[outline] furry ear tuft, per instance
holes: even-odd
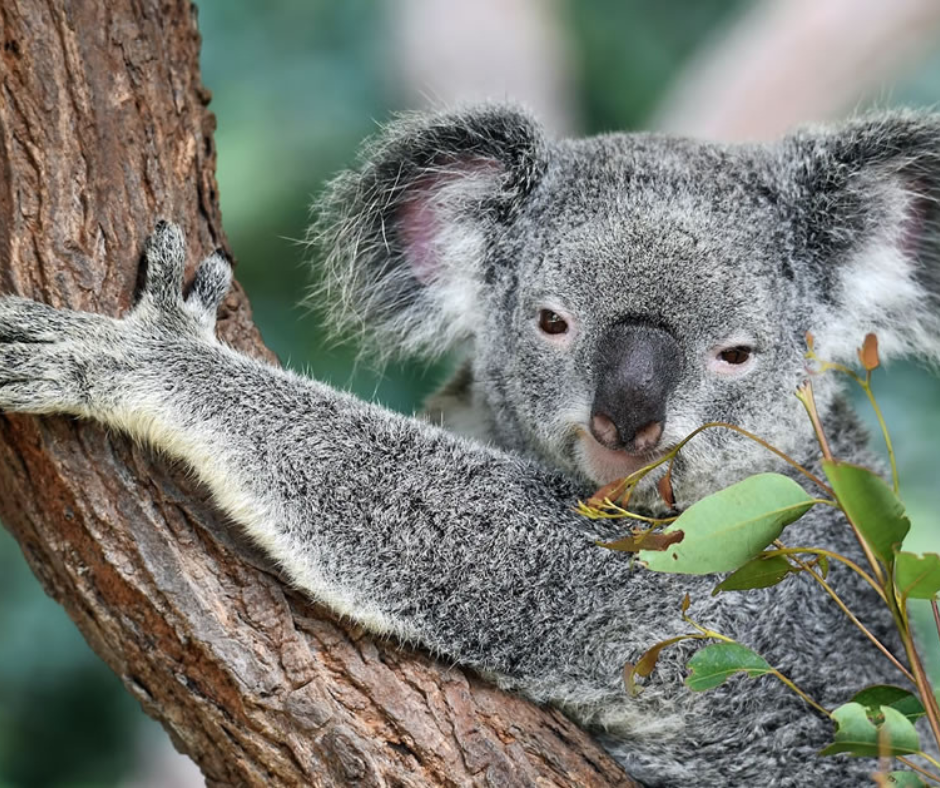
[[[804,130],[785,140],[782,153],[788,160],[796,192],[792,197],[814,276],[811,284],[819,299],[812,327],[820,357],[852,363],[858,346],[869,331],[878,334],[882,356],[915,355],[940,364],[940,115],[907,111],[871,114],[835,126]]]
[[[343,173],[330,183],[322,200],[314,207],[320,215],[309,236],[325,258],[324,282],[312,297],[326,301],[335,330],[368,338],[380,354],[421,351],[436,356],[473,334],[479,295],[490,261],[488,248],[498,233],[514,220],[545,170],[545,143],[534,120],[514,106],[485,105],[449,113],[401,115],[362,149],[360,170]]]

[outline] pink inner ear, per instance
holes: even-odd
[[[435,235],[440,230],[437,216],[429,199],[433,185],[428,188],[425,182],[419,192],[406,201],[399,209],[397,217],[398,231],[405,248],[405,255],[415,276],[421,284],[427,285],[436,277],[440,268],[440,260],[435,247]]]
[[[503,168],[499,162],[490,158],[475,156],[455,160],[440,171],[422,177],[410,188],[397,212],[396,219],[399,237],[405,248],[405,255],[417,280],[426,286],[439,276],[442,262],[437,244],[437,237],[446,218],[439,215],[439,211],[435,209],[435,191],[462,179],[483,175],[497,175]]]

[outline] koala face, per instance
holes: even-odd
[[[321,231],[331,251],[331,302],[339,304],[339,317],[394,347],[438,353],[463,342],[469,351],[473,408],[486,415],[490,436],[507,447],[538,456],[597,486],[627,475],[666,452],[703,423],[724,422],[744,427],[804,462],[814,449],[813,433],[794,391],[807,378],[805,333],[813,331],[820,356],[848,362],[867,331],[878,332],[884,354],[909,351],[937,356],[940,333],[928,250],[934,229],[935,140],[940,140],[940,123],[929,116],[891,115],[796,134],[775,145],[721,146],[656,135],[614,135],[548,144],[530,119],[510,108],[486,107],[465,114],[404,118],[365,152],[363,171],[340,176],[326,200]],[[677,494],[686,502],[773,464],[773,454],[728,430],[705,430],[683,449],[673,475]],[[835,403],[836,387],[830,376],[814,382],[823,413]]]
[[[513,261],[482,294],[473,358],[476,393],[496,417],[498,435],[523,437],[523,443],[570,471],[600,485],[626,475],[658,456],[704,422],[725,421],[757,430],[765,424],[767,402],[784,410],[791,427],[799,426],[799,404],[791,395],[806,376],[799,326],[789,323],[798,296],[779,259],[779,208],[761,192],[743,189],[726,156],[675,144],[670,140],[622,135],[559,145],[552,149],[547,171],[512,228],[494,243],[493,258]],[[714,433],[719,439],[707,452],[718,452],[729,436]],[[707,433],[696,439],[700,452],[713,436]]]

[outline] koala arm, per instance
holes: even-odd
[[[11,296],[0,301],[0,408],[35,413],[63,412],[90,418],[126,432],[187,464],[211,490],[220,506],[277,561],[292,581],[326,604],[379,633],[390,633],[480,669],[519,678],[538,675],[584,651],[612,635],[608,627],[586,631],[584,621],[605,605],[622,604],[632,576],[624,556],[597,549],[585,529],[586,522],[571,511],[577,492],[558,476],[501,452],[467,442],[418,421],[389,413],[318,383],[235,352],[213,339],[212,315],[227,284],[228,264],[216,256],[204,261],[189,299],[182,300],[183,241],[175,227],[160,227],[148,250],[148,284],[136,309],[123,320],[55,309]],[[632,651],[623,642],[605,670],[612,690],[618,689],[620,666]]]

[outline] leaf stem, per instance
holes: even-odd
[[[937,599],[935,596],[931,601],[931,607],[933,612],[935,625],[939,636],[940,636],[940,610],[938,610],[938,604]]]
[[[825,459],[830,461],[834,460],[831,450],[822,428],[816,405],[811,381],[806,381],[797,392],[797,397],[803,404],[809,416]],[[858,542],[870,566],[875,577],[882,586],[886,588],[885,577],[873,552],[856,525],[843,507],[840,507],[849,523]]]
[[[721,428],[728,429],[741,435],[751,440],[777,456],[830,495],[834,495],[833,490],[821,479],[791,457],[768,442],[746,429],[727,422],[716,421],[706,423],[695,429],[675,446],[669,453],[654,464],[647,467],[651,470],[669,459],[669,466],[666,474],[671,477],[673,463],[679,450],[693,438],[700,433],[708,429]]]
[[[771,673],[779,680],[799,696],[807,703],[821,713],[828,717],[831,717],[831,713],[802,690],[791,680],[775,668],[771,668]]]
[[[606,513],[599,515],[603,518],[607,519],[620,518],[624,517],[648,523],[654,526],[667,525],[676,521],[679,517],[661,518],[657,518],[645,516],[634,512],[629,511],[615,504],[609,499],[605,498],[603,502],[606,508],[614,513]]]
[[[869,401],[878,421],[885,443],[889,458],[892,475],[893,488],[895,495],[899,494],[899,476],[894,448],[888,429],[881,410],[874,395],[870,383],[870,379],[863,382],[859,381]]]
[[[902,638],[915,679],[921,701],[924,706],[935,740],[940,744],[940,709],[928,678],[916,649],[910,629],[908,624],[901,633]],[[936,766],[940,767],[940,763],[932,761]]]
[[[806,553],[825,556],[844,564],[861,576],[876,592],[883,601],[887,601],[884,590],[865,570],[852,560],[840,554],[821,548],[797,547],[781,547],[777,550],[767,551],[767,555],[782,555],[791,556]]]
[[[816,405],[811,381],[807,380],[798,390],[796,396],[804,406],[810,419],[824,458],[828,460],[832,460],[833,456],[827,439],[823,429]]]
[[[874,395],[871,385],[871,371],[868,371],[864,379],[847,366],[832,362],[821,362],[822,366],[821,372],[832,369],[847,375],[863,389],[875,414],[884,438],[892,472],[893,487],[895,494],[899,494],[899,478],[895,454],[892,441],[880,408]]]
[[[793,560],[818,583],[819,583],[853,624],[878,648],[912,684],[917,685],[916,678],[891,652],[852,612],[827,581],[811,567],[794,555],[789,556]]]

